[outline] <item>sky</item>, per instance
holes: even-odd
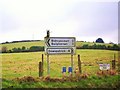
[[[0,43],[3,42],[9,41],[28,40],[43,40],[46,35],[46,31],[50,29],[50,36],[53,37],[76,37],[76,40],[81,41],[94,42],[97,38],[101,38],[107,43],[111,42],[118,43],[118,0],[0,0],[0,38]]]

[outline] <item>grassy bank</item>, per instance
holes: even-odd
[[[41,81],[37,82],[24,82],[20,83],[16,81],[12,80],[7,80],[3,79],[3,88],[111,88],[109,89],[114,88],[119,88],[120,83],[119,79],[120,81],[120,75],[116,75],[116,76],[100,77],[102,78],[95,76],[90,76],[89,78],[85,79],[81,79],[80,81],[76,82],[45,82]]]

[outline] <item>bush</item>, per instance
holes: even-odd
[[[107,49],[110,50],[120,50],[120,46],[119,46],[116,44],[112,45],[114,46],[108,46]]]
[[[119,46],[116,44],[113,45],[113,50],[119,50]]]
[[[31,46],[29,50],[30,51],[44,51],[44,47],[40,46]]]
[[[89,47],[89,45],[87,44],[85,44],[81,47],[84,49],[88,49]]]
[[[26,47],[24,46],[22,46],[22,51],[26,50]]]

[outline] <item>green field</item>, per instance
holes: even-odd
[[[22,48],[22,46],[26,46],[24,47],[29,48],[32,46],[44,46],[44,41],[40,40],[42,41],[29,42],[25,42],[13,43],[4,44],[0,44],[0,46],[4,46],[7,47],[8,50],[15,48]]]
[[[108,85],[112,85],[110,87],[116,87],[118,81],[118,76],[111,76],[107,78],[104,78],[100,79],[96,77],[96,73],[99,69],[99,63],[107,63],[111,64],[111,60],[113,60],[114,53],[116,56],[116,60],[118,63],[118,53],[117,51],[103,50],[99,50],[79,49],[74,57],[74,68],[77,67],[77,56],[79,53],[81,57],[82,67],[82,73],[86,73],[90,75],[92,77],[90,77],[86,80],[82,80],[78,82],[63,82],[65,83],[57,82],[41,82],[31,83],[33,84],[26,82],[28,83],[23,83],[21,84],[13,80],[16,78],[26,76],[38,77],[38,65],[41,60],[41,55],[45,53],[43,52],[36,52],[18,53],[8,53],[0,54],[1,57],[2,55],[2,75],[3,81],[2,83],[4,88],[7,87],[13,86],[15,88],[30,88],[28,87],[39,88],[43,87],[46,88],[52,88],[56,87],[57,88],[62,87],[66,88],[65,87],[71,88],[72,87],[88,87],[92,88],[92,86],[95,87],[99,87],[103,86],[105,87],[109,87]],[[70,60],[71,55],[50,55],[50,76],[52,77],[56,77],[61,78],[62,76],[61,70],[63,66],[65,66],[67,67],[71,65]],[[44,55],[44,76],[48,75],[47,74],[47,68],[46,55]],[[107,79],[108,79],[108,81],[104,81]],[[67,75],[69,74],[67,73],[66,73]],[[118,68],[117,66],[115,67]],[[117,65],[117,63],[115,64]],[[112,81],[114,82],[111,82]],[[99,84],[100,83],[102,84]],[[91,85],[92,84],[94,85]]]
[[[24,47],[29,48],[32,46],[44,46],[44,42],[42,39],[41,41],[27,42],[11,43],[5,44],[0,44],[0,46],[5,47],[3,46],[7,47],[8,50],[10,50],[14,48],[22,48],[22,46],[26,46]],[[107,45],[111,46],[114,44],[101,43],[85,42],[83,42],[77,41],[76,43],[76,47],[80,47],[86,44],[88,44],[90,46],[95,44],[98,45],[102,45],[109,46]]]

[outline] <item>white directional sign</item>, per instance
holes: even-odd
[[[71,48],[48,48],[47,50],[47,54],[72,54],[73,53],[73,49]]]
[[[110,64],[99,64],[100,68],[100,70],[109,70],[110,68]]]
[[[50,38],[45,38],[45,54],[75,54],[75,50],[76,48],[75,47],[76,43],[75,45],[76,41],[75,37],[48,37]]]
[[[73,37],[51,37],[47,39],[46,42],[47,46],[50,47],[74,47],[75,45],[75,38]]]

